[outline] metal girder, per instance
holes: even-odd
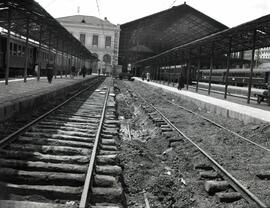
[[[83,53],[85,57],[91,58],[95,58],[81,43],[80,41],[75,38],[56,20],[41,7],[38,3],[33,0],[5,0],[0,6],[2,9],[0,15],[0,26],[6,29],[7,27],[7,21],[8,11],[11,7],[13,11],[11,18],[11,31],[17,34],[21,35],[26,36],[26,23],[28,18],[30,22],[29,38],[35,41],[39,42],[39,27],[42,25],[44,32],[42,40],[42,45],[48,45],[48,33],[44,31],[52,31],[52,39],[51,41],[53,49],[61,51],[61,47],[57,46],[56,41],[57,37],[61,36],[61,39],[66,42],[71,44],[76,50],[71,51],[71,55],[79,57]]]
[[[227,28],[226,26],[214,20],[203,14],[191,7],[185,4],[172,8],[146,17],[121,25],[121,30],[119,52],[121,58],[125,55],[121,55],[127,52],[130,47],[131,49],[134,45],[134,40],[138,41],[152,50],[156,54],[167,50],[173,47],[182,45],[189,42],[199,38],[216,32]],[[145,58],[152,54],[143,54],[143,58]]]
[[[154,56],[138,61],[137,63],[143,62],[149,59],[161,57],[169,53],[175,53],[175,51],[186,51],[193,48],[203,47],[204,51],[201,55],[206,54],[211,50],[211,44],[215,41],[215,54],[226,54],[228,50],[228,40],[232,37],[231,48],[232,53],[241,51],[250,50],[253,48],[257,49],[270,46],[270,14],[262,17],[230,29],[227,29],[205,37],[180,46],[175,47]],[[256,41],[255,45],[253,45],[253,38],[254,30],[258,31],[257,32]]]

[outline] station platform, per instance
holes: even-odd
[[[228,85],[228,87],[227,91],[229,95],[236,96],[241,96],[246,97],[248,94],[248,87],[241,87]],[[224,94],[225,86],[226,85],[216,84],[211,84],[211,90],[215,91],[220,92],[223,94]],[[264,94],[262,93],[266,90],[265,89],[251,88],[251,96],[254,96],[254,94]],[[208,89],[209,84],[204,82],[199,82],[198,87],[202,89]],[[194,85],[196,85],[196,82],[191,83]]]
[[[12,117],[17,113],[23,112],[32,108],[42,103],[44,103],[57,97],[65,96],[69,93],[78,90],[84,86],[87,82],[96,77],[96,75],[89,75],[84,78],[82,76],[78,76],[73,78],[63,76],[61,79],[60,77],[53,79],[51,84],[48,82],[46,77],[41,77],[39,81],[36,80],[36,78],[29,78],[25,84],[22,79],[16,79],[10,80],[7,86],[4,81],[0,79],[0,123]]]
[[[162,84],[151,81],[150,82],[144,81],[140,78],[135,78],[135,81],[142,82],[153,86],[158,87],[170,92],[175,93],[182,98],[191,102],[195,104],[199,107],[206,110],[219,115],[226,117],[234,118],[242,121],[245,123],[270,123],[270,107],[265,103],[257,104],[256,99],[251,99],[250,104],[247,104],[247,100],[240,97],[228,96],[226,100],[224,100],[224,95],[219,93],[213,93],[212,91],[210,95],[207,94],[207,91],[198,89],[200,90],[195,93],[195,87],[190,86],[188,91],[185,89],[179,90],[175,87],[172,86],[172,84],[169,86],[165,84]]]

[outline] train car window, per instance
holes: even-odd
[[[18,45],[18,49],[17,54],[19,56],[21,56],[21,45]]]
[[[25,46],[23,46],[22,49],[22,56],[26,55],[25,54]]]
[[[14,54],[13,53],[13,43],[10,43],[10,55]]]
[[[14,44],[13,47],[13,55],[16,56],[17,56],[17,44]]]

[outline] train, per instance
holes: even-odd
[[[228,83],[229,85],[240,86],[247,86],[249,82],[250,70],[249,68],[243,68],[241,69],[230,69],[229,72],[228,79]],[[257,88],[266,88],[268,82],[270,82],[270,68],[254,68],[253,70],[252,85]],[[211,81],[212,83],[221,84],[225,84],[226,80],[226,69],[213,69],[212,72]],[[210,72],[209,68],[206,70],[200,70],[199,80],[202,82],[209,82]]]
[[[62,52],[56,53],[56,50],[51,50],[49,55],[49,48],[43,45],[39,49],[39,44],[33,41],[29,41],[28,50],[28,63],[27,76],[37,76],[37,72],[34,67],[39,64],[40,70],[40,75],[45,77],[46,73],[46,65],[49,63],[53,63],[56,70],[56,74],[63,72],[69,73],[69,69],[74,65],[76,69],[80,69],[80,62],[78,58],[67,56],[66,52],[62,57]],[[26,46],[25,48],[26,43],[25,39],[17,35],[10,35],[10,64],[9,77],[22,77],[24,73],[25,58]],[[0,35],[0,78],[3,78],[5,75],[6,61],[7,37],[6,33],[1,32]]]
[[[188,74],[186,65],[180,65],[176,66],[167,66],[161,67],[160,72],[160,79],[166,82],[177,82],[181,72],[186,84],[187,83],[192,84],[197,81],[198,77],[200,82],[209,82],[210,74],[210,69],[201,69],[199,73],[199,78],[197,73],[196,66],[191,66]],[[234,68],[229,70],[228,81],[228,85],[241,86],[248,86],[250,73],[250,68]],[[265,89],[267,87],[267,83],[270,82],[270,68],[254,68],[253,71],[252,83],[253,87]],[[226,80],[226,69],[213,69],[212,71],[211,82],[217,84],[225,84]],[[151,74],[151,67],[145,67],[143,72],[149,71]],[[189,77],[187,80],[187,76]],[[153,74],[152,77],[153,79]]]

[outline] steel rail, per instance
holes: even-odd
[[[79,207],[80,208],[84,208],[88,207],[89,200],[90,201],[91,201],[90,197],[91,189],[90,191],[91,186],[93,183],[94,167],[96,162],[96,158],[98,150],[98,146],[100,142],[100,136],[102,129],[104,120],[106,113],[106,109],[108,97],[109,97],[110,88],[108,85],[108,87],[104,101],[104,103],[101,117],[96,135],[94,145],[91,156],[88,168],[86,177],[80,202]]]
[[[90,83],[93,85],[91,85],[77,93],[62,103],[58,105],[52,109],[35,119],[19,129],[1,140],[0,143],[0,148],[1,148],[5,147],[8,143],[13,141],[16,137],[17,136],[39,121],[46,117],[50,114],[58,109],[76,97],[89,89],[95,85],[99,79],[95,78],[94,81],[97,81],[94,83]]]
[[[234,135],[249,143],[254,145],[270,153],[270,149],[267,148],[255,142],[251,141],[251,140],[246,138],[235,132],[225,127],[220,124],[219,124],[212,120],[207,118],[204,116],[197,113],[182,106],[178,104],[172,102],[164,98],[163,99],[172,104],[188,112],[200,117],[205,120],[214,125],[224,130],[229,132]]]
[[[234,135],[249,143],[254,145],[270,153],[270,149],[263,146],[255,142],[250,140],[251,139],[248,139],[233,131],[210,119],[205,117],[205,116],[199,114],[180,105],[170,101],[169,100],[162,97],[162,99],[182,109],[188,112],[200,117],[201,118],[218,127],[224,130],[229,132]]]
[[[154,105],[150,103],[144,98],[139,94],[137,93],[142,100],[148,104],[158,112],[167,123],[194,146],[204,155],[205,155],[208,160],[214,165],[216,170],[223,176],[236,191],[240,192],[245,199],[251,203],[255,203],[256,204],[261,208],[270,208],[256,196],[245,187],[233,176],[224,168],[213,158],[205,151],[191,139],[181,131],[173,124],[170,121],[166,116],[157,109]]]

